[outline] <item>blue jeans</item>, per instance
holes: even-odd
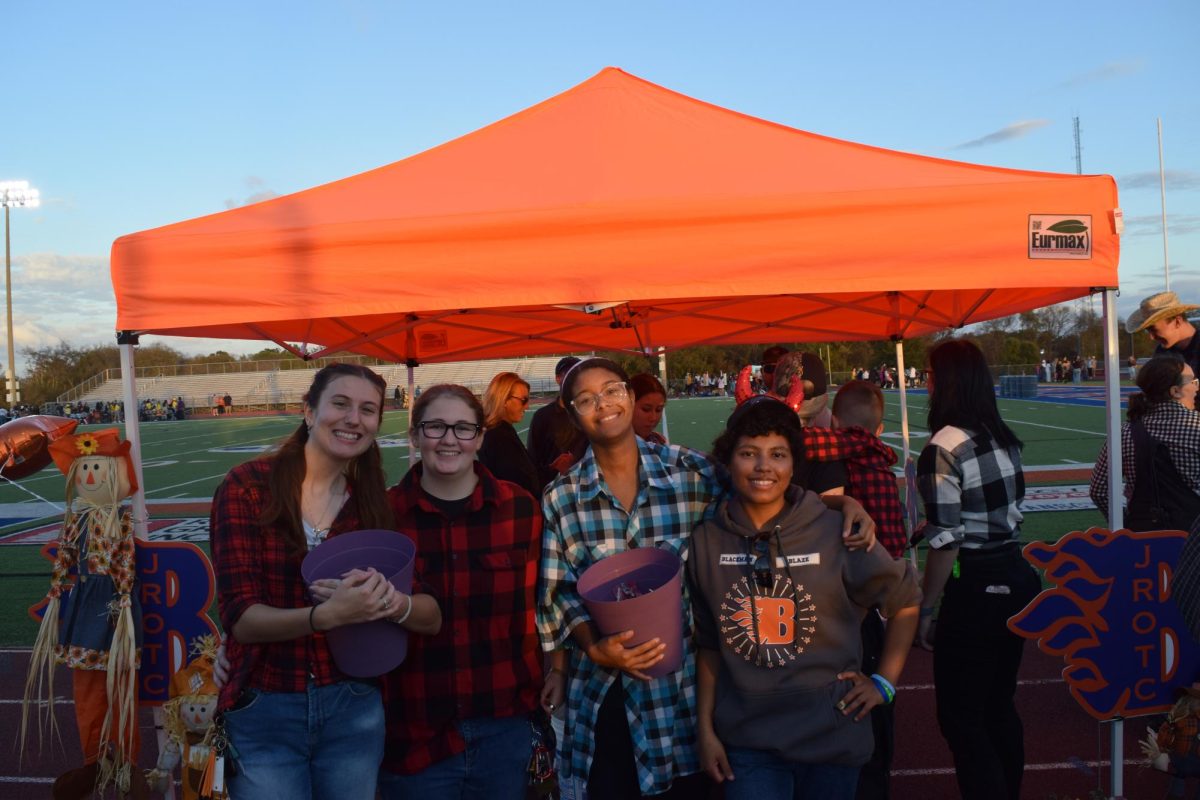
[[[531,758],[531,729],[529,721],[523,716],[502,719],[476,718],[458,722],[457,728],[467,745],[466,750],[436,763],[414,775],[399,775],[382,769],[379,776],[379,787],[382,800],[467,800],[471,798],[486,798],[490,800],[523,800],[528,779],[527,769]]]
[[[259,800],[333,799],[374,800],[377,771],[382,760],[384,740],[384,711],[378,688],[369,683],[349,680],[325,686],[309,686],[305,692],[276,693],[247,690],[239,704],[224,714],[225,730],[236,755],[236,772],[228,781],[231,797]]]
[[[735,780],[724,782],[725,800],[764,800],[768,798],[783,800],[790,797],[794,800],[854,800],[860,767],[831,764],[804,764],[790,761],[767,751],[728,747],[727,755]]]

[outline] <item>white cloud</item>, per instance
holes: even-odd
[[[1160,215],[1125,216],[1125,237],[1161,236],[1162,226],[1162,219]],[[1189,235],[1200,231],[1200,215],[1190,214],[1168,214],[1167,219],[1168,233],[1169,237]]]
[[[1110,62],[1090,71],[1070,77],[1059,84],[1059,88],[1074,88],[1086,85],[1105,82],[1140,72],[1143,68],[1142,62],[1138,60]]]
[[[1050,120],[1042,119],[1034,119],[1015,122],[998,130],[975,139],[962,143],[951,148],[955,150],[974,148],[998,143],[1023,137],[1033,131],[1050,124]]]
[[[1200,172],[1191,170],[1179,170],[1165,169],[1164,174],[1166,185],[1169,190],[1184,191],[1200,189]],[[1158,171],[1146,171],[1127,175],[1118,179],[1118,183],[1121,190],[1142,189],[1151,189],[1158,190],[1160,186],[1160,177]]]

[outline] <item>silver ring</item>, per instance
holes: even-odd
[[[382,607],[383,611],[388,609],[390,605],[390,601],[386,599],[385,598],[382,602]]]
[[[839,710],[843,710],[845,709],[847,705],[845,701],[844,700],[840,700],[836,705],[836,706]]]
[[[551,710],[549,711],[554,711],[556,709],[556,705],[553,703],[549,703],[547,707]]]

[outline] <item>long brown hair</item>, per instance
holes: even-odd
[[[259,524],[266,528],[281,527],[289,550],[301,553],[307,548],[301,508],[301,488],[306,473],[305,446],[309,438],[309,429],[303,418],[298,428],[272,453],[264,457],[273,463],[267,478],[268,500],[259,518]],[[345,471],[347,481],[355,487],[350,499],[364,528],[373,529],[395,529],[394,515],[387,500],[381,454],[378,444],[373,441],[363,453],[351,460]],[[337,378],[350,376],[367,380],[380,391],[379,413],[382,418],[386,381],[372,370],[357,364],[331,364],[318,371],[303,399],[306,406],[316,409],[327,386]]]

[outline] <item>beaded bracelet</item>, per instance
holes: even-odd
[[[885,705],[893,702],[895,695],[895,687],[882,675],[877,673],[870,676],[872,681],[881,694]]]

